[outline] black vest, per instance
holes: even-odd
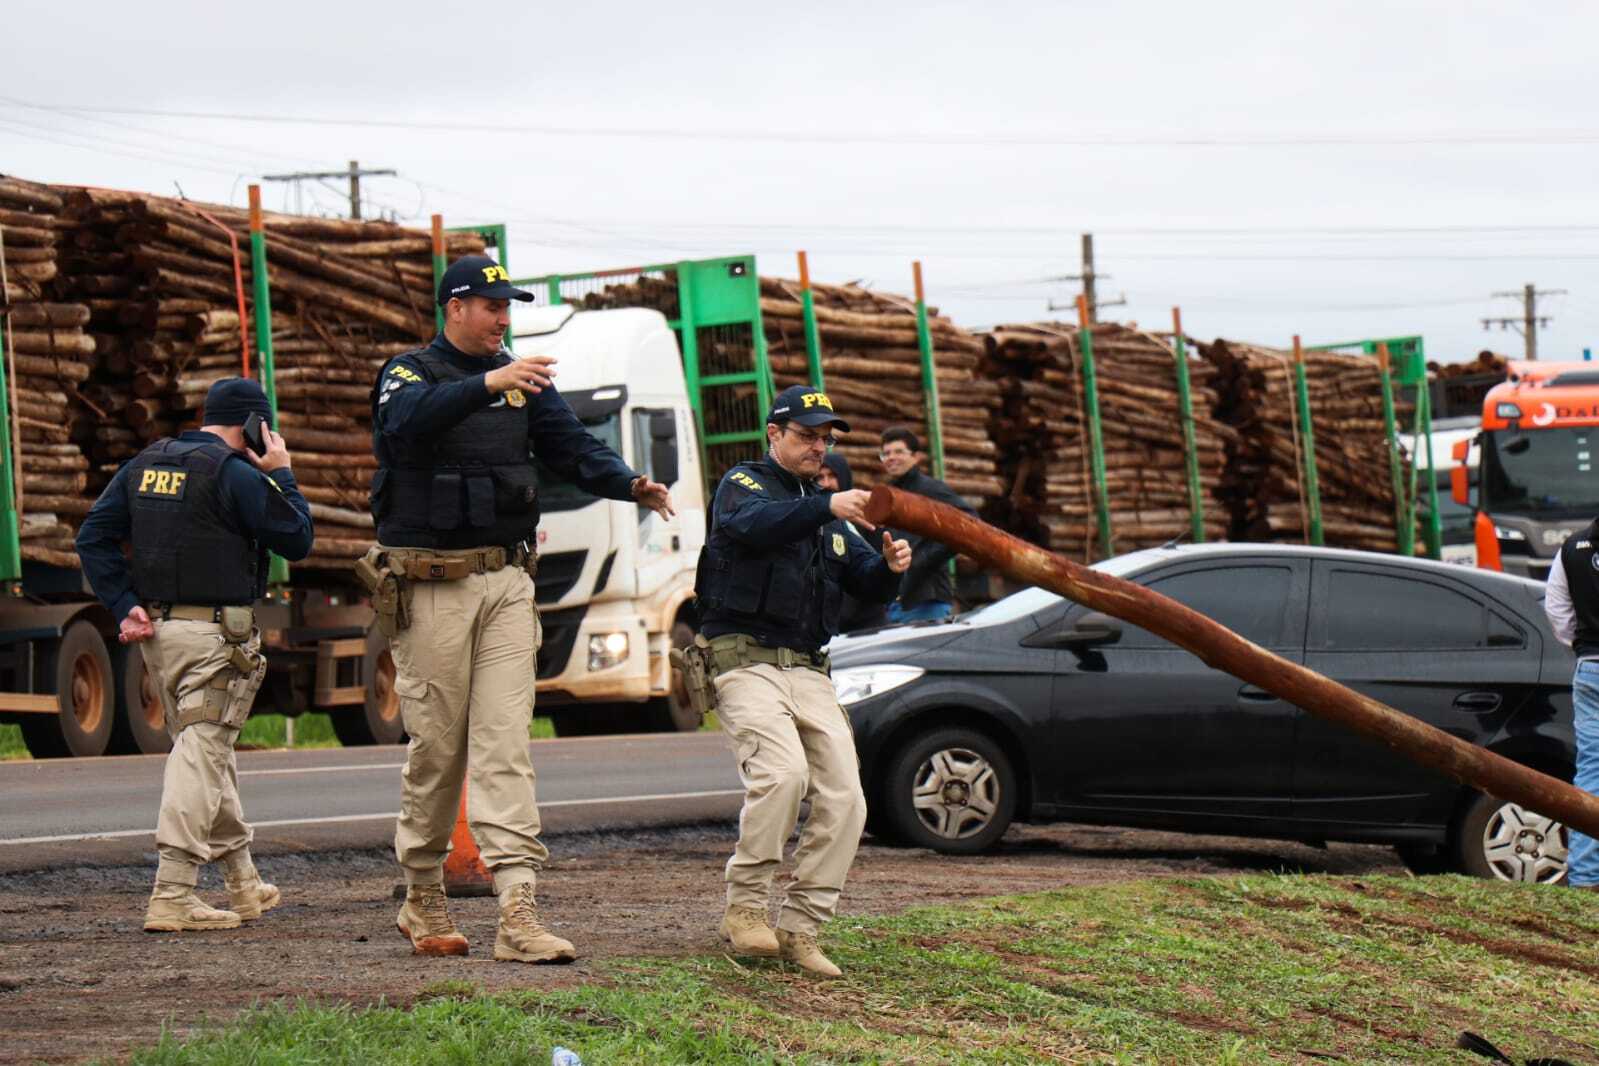
[[[722,529],[719,519],[721,508],[713,502],[713,523],[699,560],[696,584],[702,631],[707,637],[746,632],[764,646],[815,652],[839,631],[843,594],[842,584],[848,561],[848,532],[842,520],[832,519],[801,539],[755,546],[735,540]],[[789,499],[818,492],[768,460],[741,464],[728,473],[744,472],[761,482],[774,499]]]
[[[1567,538],[1560,551],[1560,557],[1575,615],[1576,627],[1573,649],[1578,657],[1599,655],[1599,554],[1595,553],[1599,544],[1599,519],[1585,529]]]
[[[422,447],[425,453],[402,463],[379,448],[380,467],[373,481],[371,501],[379,542],[386,546],[449,549],[512,545],[534,538],[539,518],[536,475],[531,460],[532,445],[526,393],[517,392],[518,403],[503,394],[494,404],[481,408]],[[410,354],[434,385],[475,376],[459,368],[428,347]],[[377,388],[373,394],[373,425],[377,424]]]
[[[266,552],[254,539],[236,530],[225,512],[221,496],[223,465],[237,454],[221,442],[199,442],[164,439],[153,443],[130,462],[126,472],[133,545],[131,565],[135,593],[144,601],[205,605],[247,605],[264,595],[268,570]]]

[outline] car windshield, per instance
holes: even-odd
[[[596,502],[597,498],[561,476],[535,457],[535,466],[538,484],[540,510],[545,513],[575,510]],[[622,450],[620,411],[596,419],[583,421],[584,428],[599,440],[620,454]]]
[[[1034,586],[957,616],[951,621],[986,625],[1010,622],[1062,601],[1063,597],[1047,590]],[[1124,577],[1142,568],[1158,556],[1158,550],[1134,552],[1096,563],[1092,569],[1118,577]]]
[[[1594,478],[1593,449],[1599,442],[1599,426],[1526,430],[1502,430],[1483,433],[1481,494],[1483,510],[1543,517],[1586,516],[1599,510],[1599,479]]]

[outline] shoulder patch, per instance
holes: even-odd
[[[841,557],[846,555],[846,544],[844,534],[836,532],[832,534],[832,550],[835,555]]]
[[[389,375],[396,377],[407,382],[420,382],[424,380],[422,376],[401,364],[395,363],[388,371]]]
[[[753,491],[764,491],[763,486],[757,481],[749,475],[740,470],[733,470],[728,476],[729,480]]]

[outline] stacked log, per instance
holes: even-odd
[[[1220,417],[1238,432],[1220,493],[1231,511],[1234,540],[1307,542],[1310,520],[1302,476],[1305,432],[1297,413],[1293,357],[1289,352],[1219,339],[1203,348],[1206,356],[1219,369]],[[1371,357],[1308,352],[1304,355],[1311,414],[1324,539],[1326,545],[1389,552],[1396,551],[1393,492],[1377,362]],[[1407,425],[1411,405],[1396,395],[1396,416]]]
[[[851,428],[837,448],[848,459],[858,487],[869,487],[885,478],[879,455],[881,433],[892,425],[908,425],[927,448],[926,408],[914,302],[906,298],[850,285],[812,285],[826,391]],[[990,424],[1002,401],[998,385],[978,372],[985,347],[983,340],[929,308],[927,317],[939,394],[945,483],[979,509],[1003,494],[998,451],[990,435]],[[778,388],[808,382],[809,365],[804,335],[800,284],[792,280],[762,277],[761,309],[774,379]]]
[[[51,187],[0,176],[0,271],[4,276],[7,399],[13,418],[12,446],[19,483],[14,488],[19,506],[22,559],[64,566],[79,565],[72,545],[78,525],[93,499],[86,498],[89,463],[74,432],[90,423],[79,391],[96,366],[96,341],[86,332],[91,310],[83,303],[62,302],[57,294],[62,243],[72,235],[72,223],[62,217],[63,198]]]
[[[100,360],[79,393],[93,417],[77,434],[93,461],[81,500],[89,503],[120,465],[151,441],[197,425],[206,392],[220,378],[244,374],[260,378],[246,210],[118,191],[74,187],[60,190],[69,231],[55,290],[84,304]],[[285,216],[265,214],[279,425],[291,449],[296,477],[318,520],[314,551],[298,569],[347,569],[374,539],[366,498],[376,462],[372,454],[368,391],[383,361],[428,339],[435,329],[430,236],[390,224]],[[450,256],[483,251],[480,237],[451,234]]]
[[[1003,472],[1011,491],[987,509],[988,520],[1060,553],[1091,559],[1100,555],[1078,327],[1058,323],[1000,325],[985,335],[988,348],[982,374],[999,385],[1004,395],[1003,413],[995,421],[994,439],[1005,458]],[[1191,513],[1174,353],[1167,338],[1104,322],[1093,327],[1093,346],[1106,472],[1106,493],[1116,551],[1127,551],[1190,535]],[[1237,435],[1213,415],[1217,401],[1213,366],[1190,356],[1188,362],[1206,539],[1225,538],[1230,517],[1216,495],[1223,478],[1228,445]]]

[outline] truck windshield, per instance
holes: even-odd
[[[1532,516],[1588,516],[1599,510],[1599,480],[1594,477],[1593,450],[1599,442],[1599,426],[1526,430],[1502,430],[1483,433],[1482,464],[1482,508],[1489,513],[1511,513]]]
[[[599,499],[562,477],[535,457],[535,466],[538,482],[540,510],[546,514],[582,508]],[[588,432],[620,454],[622,450],[620,412],[593,419],[584,419],[583,423]]]

